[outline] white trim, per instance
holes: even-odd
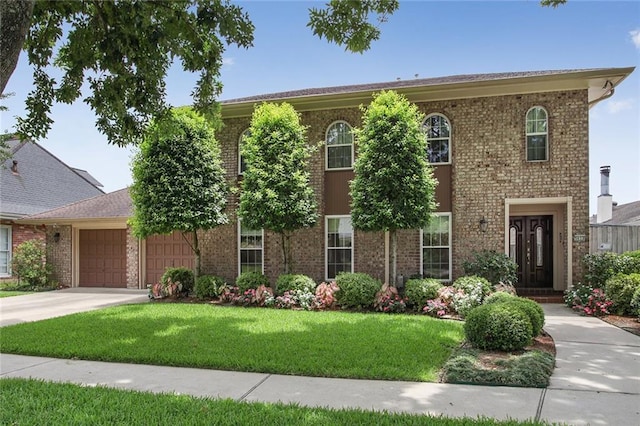
[[[242,252],[241,243],[241,220],[242,219],[238,218],[237,225],[237,276],[241,275],[241,250]],[[265,257],[264,253],[265,247],[264,233],[264,229],[260,229],[261,235],[261,250],[260,248],[261,256],[261,273],[264,274],[265,262]],[[249,249],[251,250],[258,251],[258,249]]]
[[[353,128],[347,121],[343,120],[336,120],[330,124],[327,128],[325,132],[324,147],[325,145],[325,171],[352,170],[354,165],[355,157],[355,153],[354,149],[355,143],[355,137],[353,133]],[[341,147],[351,145],[351,167],[329,168],[328,161],[328,151],[330,146],[327,143],[327,139],[328,133],[331,128],[338,123],[342,123],[346,124],[349,128],[352,136],[352,140],[351,144],[343,144],[331,145],[331,147]]]
[[[237,156],[238,160],[237,163],[237,167],[238,175],[243,175],[245,171],[242,171],[241,164],[242,163],[241,146],[242,141],[245,134],[250,131],[250,127],[242,131],[238,139],[237,146]]]
[[[535,105],[529,109],[525,115],[525,161],[530,163],[543,162],[547,162],[550,160],[550,156],[549,129],[549,114],[547,110],[543,106],[539,105]],[[542,136],[545,135],[545,159],[539,160],[528,160],[528,136]],[[546,132],[535,132],[529,133],[527,128],[529,120],[528,117],[529,113],[535,109],[542,109],[546,116]]]
[[[442,216],[449,216],[448,226],[448,230],[449,242],[448,246],[427,246],[427,248],[448,248],[449,252],[449,279],[439,279],[439,281],[446,282],[452,282],[452,253],[453,251],[452,246],[453,242],[452,227],[452,212],[438,212],[433,214],[433,216],[441,217]],[[424,278],[424,272],[423,268],[424,266],[423,251],[425,247],[423,238],[424,232],[423,227],[420,231],[420,273]]]
[[[325,241],[325,258],[324,262],[325,270],[325,279],[328,281],[335,280],[335,277],[329,279],[328,272],[328,256],[329,248],[328,223],[329,219],[347,219],[347,218],[351,221],[351,215],[326,215],[325,218],[324,239]],[[350,246],[351,254],[351,271],[349,272],[354,272],[354,264],[355,242],[355,235],[353,225],[351,222],[351,248]]]
[[[426,142],[427,142],[427,149],[428,147],[428,140],[427,133],[428,132],[424,131],[425,125],[428,119],[434,116],[438,116],[442,117],[447,120],[447,122],[449,125],[448,150],[448,162],[442,162],[432,163],[427,160],[431,166],[444,165],[448,165],[452,164],[452,153],[453,127],[450,120],[447,116],[443,114],[438,112],[434,112],[427,115],[422,122],[422,127]],[[437,138],[440,139],[445,139],[443,138]]]
[[[7,229],[7,246],[8,250],[7,251],[8,255],[7,260],[7,272],[0,272],[0,277],[12,277],[12,272],[11,268],[12,264],[13,243],[12,238],[12,225],[0,225],[0,229]]]

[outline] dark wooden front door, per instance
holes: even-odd
[[[553,287],[553,251],[552,238],[553,216],[510,216],[509,239],[509,256],[518,264],[518,287],[531,288]]]

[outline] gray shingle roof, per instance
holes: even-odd
[[[588,71],[596,71],[600,69],[579,69],[574,70],[557,70],[514,72],[479,74],[472,74],[405,80],[400,80],[388,82],[360,84],[318,88],[312,88],[259,95],[247,97],[225,100],[221,101],[222,106],[250,102],[255,102],[295,98],[309,96],[364,92],[387,90],[412,87],[429,86],[499,80],[530,77],[557,75]]]
[[[132,203],[128,188],[124,189],[101,195],[41,213],[26,217],[25,220],[79,219],[129,218],[133,212]]]
[[[640,200],[637,201],[616,206],[613,207],[612,215],[612,219],[601,224],[605,225],[631,225],[640,226]]]
[[[0,216],[4,218],[14,218],[41,212],[104,193],[91,182],[68,166],[37,143],[11,140],[8,143],[12,154],[10,158],[6,160],[0,169]],[[17,172],[12,171],[13,160],[17,161]]]
[[[74,167],[73,170],[85,179],[95,186],[101,188],[103,187],[103,184],[100,182],[88,172],[85,170],[79,169]]]

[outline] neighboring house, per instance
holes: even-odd
[[[640,200],[622,205],[613,202],[613,198],[609,191],[609,177],[611,168],[603,165],[600,169],[601,175],[601,193],[598,198],[598,213],[590,218],[590,253],[594,254],[609,251],[616,253],[622,253],[635,250],[640,250]]]
[[[613,95],[614,90],[635,68],[526,72],[456,76],[303,90],[222,101],[223,130],[218,134],[228,180],[239,185],[245,165],[239,151],[243,134],[248,130],[253,109],[258,102],[289,102],[300,112],[310,145],[324,140],[325,146],[316,152],[310,163],[311,180],[319,205],[320,219],[315,227],[299,231],[294,235],[294,271],[308,274],[317,281],[333,279],[340,271],[364,272],[382,280],[388,280],[389,241],[386,233],[354,231],[350,217],[349,181],[354,178],[353,163],[357,154],[351,130],[362,125],[361,104],[368,104],[375,92],[390,89],[403,94],[425,114],[424,127],[428,145],[427,157],[436,169],[438,210],[430,225],[423,230],[407,230],[399,232],[398,271],[405,278],[416,275],[431,276],[449,282],[462,274],[462,263],[476,251],[488,249],[506,253],[518,263],[519,288],[564,290],[582,277],[581,259],[589,250],[589,185],[588,171],[590,106]],[[131,235],[124,216],[89,217],[86,202],[75,204],[85,212],[73,212],[63,209],[30,217],[25,223],[64,224],[70,263],[58,266],[71,271],[70,285],[94,285],[142,287],[157,280],[159,270],[155,265],[179,265],[187,260],[188,246],[178,234],[138,241]],[[241,271],[262,270],[273,282],[281,271],[279,239],[271,233],[245,228],[236,216],[237,193],[229,196],[229,224],[201,234],[203,272],[218,275],[232,282]],[[117,283],[95,278],[107,265],[98,265],[88,252],[126,252],[126,278]],[[125,191],[96,198],[126,197]]]
[[[100,183],[84,170],[73,169],[65,164],[37,143],[12,139],[7,142],[10,151],[9,156],[0,169],[0,278],[11,278],[11,265],[12,253],[19,244],[29,239],[45,239],[45,227],[35,223],[30,225],[15,223],[18,219],[87,198],[103,194]]]

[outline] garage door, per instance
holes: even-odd
[[[87,287],[126,287],[126,229],[103,229],[99,230],[79,230],[79,285]]]
[[[194,255],[190,245],[185,240],[181,232],[175,232],[169,235],[157,235],[151,236],[146,239],[146,265],[145,284],[151,284],[159,282],[167,267],[177,267],[181,266],[193,269],[194,265]]]

